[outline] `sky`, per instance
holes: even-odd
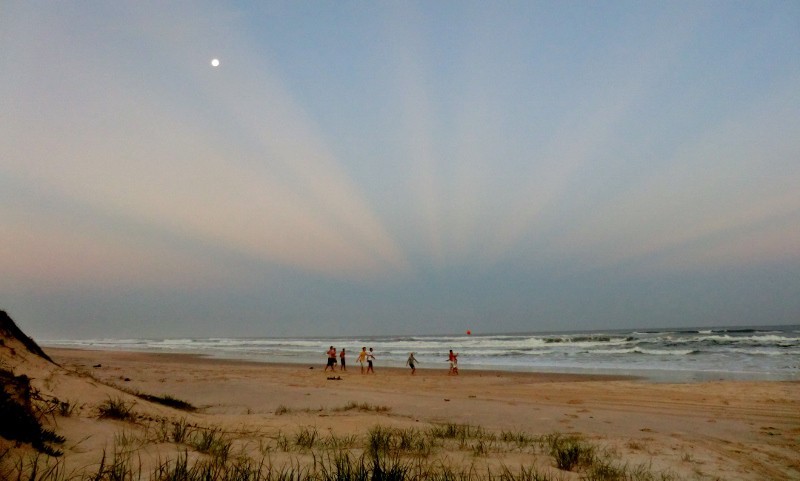
[[[35,2],[11,0],[0,4],[0,304],[28,334],[40,339],[80,338],[409,335],[712,326],[800,324],[800,3],[789,1],[616,1],[192,2],[128,1]]]

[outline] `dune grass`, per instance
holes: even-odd
[[[549,451],[554,460],[557,467],[562,470],[571,471],[575,468],[581,466],[593,466],[596,457],[594,447],[588,444],[575,436],[565,436],[557,433],[545,436],[545,441],[549,447]]]
[[[160,420],[137,435],[127,431],[115,437],[114,449],[93,468],[81,473],[65,471],[62,459],[39,455],[29,459],[13,458],[9,451],[0,452],[0,479],[15,481],[316,481],[350,480],[435,481],[550,481],[569,479],[593,481],[672,481],[678,479],[670,472],[654,472],[648,465],[629,466],[613,454],[576,436],[553,433],[542,435],[505,431],[497,434],[476,426],[460,424],[442,424],[421,428],[399,428],[377,424],[360,435],[337,436],[332,433],[322,433],[315,426],[300,426],[293,432],[227,432],[220,428],[191,425],[184,420]],[[147,443],[173,442],[179,453],[146,469],[136,453]],[[513,466],[494,461],[507,453],[522,453],[529,462]],[[463,460],[453,459],[454,453],[462,453]],[[258,439],[258,449],[253,449],[253,437]],[[273,455],[282,461],[272,461]]]
[[[380,413],[387,413],[391,411],[391,408],[387,406],[372,405],[368,403],[358,403],[354,401],[350,401],[345,406],[330,409],[330,411],[339,413],[343,412],[354,411]],[[286,415],[300,413],[308,414],[314,412],[323,412],[327,411],[326,409],[321,407],[317,409],[303,408],[305,409],[293,409],[281,404],[275,410],[275,415]]]
[[[197,411],[197,407],[186,401],[178,399],[170,395],[166,394],[158,396],[138,392],[134,392],[133,395],[147,401],[167,406],[172,408],[190,412]]]
[[[112,419],[126,421],[132,420],[136,417],[133,411],[134,402],[128,402],[121,398],[109,398],[98,406],[99,416],[102,419]]]
[[[387,413],[392,409],[388,406],[372,405],[368,403],[360,403],[353,401],[351,401],[342,407],[332,409],[336,412],[343,412],[355,410],[357,411],[364,412]]]

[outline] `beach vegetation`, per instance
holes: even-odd
[[[133,412],[134,402],[129,402],[120,397],[116,398],[108,398],[98,406],[99,416],[102,419],[112,419],[126,421],[133,420],[135,416]]]
[[[646,449],[646,445],[642,442],[637,440],[631,440],[626,443],[627,448],[636,451],[644,450]]]
[[[539,471],[535,466],[521,466],[517,472],[515,472],[504,466],[498,478],[501,481],[560,481],[561,477],[554,477],[548,472]],[[493,479],[490,475],[488,479]]]
[[[285,452],[289,451],[291,447],[291,443],[289,438],[286,434],[279,430],[275,438],[277,449]]]
[[[397,434],[399,442],[398,447],[401,451],[415,455],[425,457],[429,456],[432,452],[434,445],[427,437],[424,432],[411,428],[406,429],[401,429],[397,430]]]
[[[182,400],[168,394],[158,395],[153,395],[141,392],[126,386],[120,385],[113,382],[107,381],[99,378],[92,373],[87,371],[74,371],[81,375],[89,378],[96,382],[113,388],[130,395],[146,401],[180,410],[191,412],[197,411],[199,409],[187,401]]]
[[[192,447],[198,452],[211,455],[223,461],[227,460],[231,452],[232,442],[221,428],[216,427],[212,428],[199,428],[193,432],[189,444]]]
[[[276,409],[274,413],[279,416],[281,415],[285,415],[301,413],[304,414],[317,413],[324,412],[326,409],[322,407],[314,409],[315,408],[308,408],[296,409],[290,408],[284,405],[279,405]]]
[[[140,436],[134,431],[124,429],[114,434],[114,446],[129,449],[143,446],[148,440],[144,437]]]
[[[63,417],[70,417],[74,415],[81,410],[82,406],[74,402],[66,401],[58,401],[58,414]]]
[[[151,419],[152,422],[145,424],[145,433],[144,437],[150,441],[156,443],[166,443],[172,441],[172,435],[173,423],[176,422],[166,418]]]
[[[358,403],[354,401],[351,401],[342,407],[333,409],[334,411],[341,412],[351,411],[354,410],[362,412],[368,412],[383,413],[388,412],[392,409],[387,406],[373,405],[366,403]]]
[[[435,438],[450,439],[457,439],[463,441],[467,439],[478,438],[489,435],[480,427],[467,424],[449,423],[433,425],[429,430],[430,435]]]
[[[328,450],[339,451],[353,449],[358,445],[359,437],[356,435],[337,436],[332,433],[330,435],[321,441],[323,446]]]
[[[498,437],[499,440],[505,443],[512,444],[521,450],[526,448],[538,442],[538,438],[527,433],[519,431],[509,431],[503,430]]]
[[[368,437],[367,452],[374,456],[380,456],[386,453],[393,451],[393,429],[378,425],[370,429],[368,433]]]
[[[320,438],[319,432],[316,427],[301,427],[295,436],[294,440],[294,444],[301,449],[306,450],[311,450]]]
[[[554,433],[541,436],[509,431],[496,434],[477,427],[461,424],[445,424],[422,428],[401,428],[377,424],[361,434],[324,435],[314,426],[301,427],[291,436],[280,430],[264,433],[225,431],[222,427],[190,425],[184,418],[174,421],[162,419],[152,427],[144,426],[142,433],[135,432],[136,427],[126,428],[115,436],[113,452],[104,453],[99,463],[83,472],[66,472],[62,460],[39,454],[12,463],[8,450],[0,452],[0,479],[15,481],[345,481],[353,480],[442,481],[550,481],[579,478],[588,481],[671,481],[678,479],[671,473],[654,471],[646,464],[631,467],[619,461],[616,452],[593,445],[577,436]],[[139,455],[148,443],[171,441],[182,444],[178,453],[145,468]],[[503,464],[503,453],[526,449],[532,456],[529,463],[514,467]],[[246,444],[234,448],[236,438],[255,436],[258,440],[258,449],[249,449]],[[542,468],[542,462],[549,458],[553,468]]]
[[[192,412],[196,411],[198,409],[193,405],[186,401],[178,399],[170,395],[166,394],[158,396],[137,392],[131,393],[140,399],[170,407],[175,409]]]
[[[141,459],[138,460],[138,464],[134,465],[132,458],[132,453],[129,451],[119,451],[116,445],[112,454],[108,459],[104,449],[103,454],[98,470],[91,479],[99,481],[132,481],[138,478],[142,471]]]
[[[638,464],[631,467],[629,465],[616,462],[613,458],[595,458],[593,463],[586,467],[586,469],[581,479],[588,481],[673,481],[677,479],[673,472],[667,471],[657,472],[652,470],[652,467],[647,464]]]
[[[486,456],[490,452],[494,445],[493,439],[478,438],[471,446],[472,451],[475,456]]]
[[[594,447],[584,442],[578,436],[567,436],[556,433],[547,436],[546,439],[549,445],[550,453],[558,468],[566,471],[570,471],[579,466],[591,466],[595,458],[595,451]]]
[[[627,472],[625,467],[616,465],[609,460],[604,460],[597,459],[588,466],[584,477],[588,481],[614,481],[628,479],[622,476]]]
[[[187,481],[193,479],[200,479],[198,466],[190,466],[188,452],[184,451],[178,455],[175,459],[167,460],[159,464],[154,470],[150,479],[162,481],[176,481],[183,480]],[[205,479],[213,479],[215,478],[209,477]]]
[[[64,402],[54,396],[49,396],[31,386],[29,391],[25,396],[25,404],[29,404],[36,417],[40,420],[46,418],[55,419],[55,416],[69,417],[78,409],[77,405],[68,402]]]
[[[61,481],[66,479],[64,463],[57,457],[52,456],[46,453],[37,452],[26,457],[20,456],[13,456],[10,447],[0,452],[0,479],[4,480],[29,481]]]
[[[351,401],[344,406],[330,409],[329,411],[336,412],[344,412],[353,411],[377,413],[384,413],[388,412],[392,409],[387,406],[373,405],[366,403],[358,403],[354,401]],[[323,407],[316,409],[307,408],[301,409],[293,409],[282,404],[277,406],[274,414],[278,416],[299,413],[303,413],[324,412],[328,410]]]
[[[369,480],[369,471],[367,467],[363,462],[359,462],[348,452],[337,451],[333,455],[329,455],[324,461],[319,463],[320,480]]]
[[[394,428],[377,425],[368,430],[366,451],[374,455],[382,455],[388,453],[399,453],[406,456],[423,457],[429,457],[433,452],[436,445],[435,440],[427,432],[411,428],[405,429]]]
[[[191,427],[185,417],[171,423],[172,427],[170,433],[170,438],[172,442],[180,444],[185,442],[190,431]]]

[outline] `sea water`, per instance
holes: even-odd
[[[634,375],[660,381],[694,381],[724,379],[751,380],[800,380],[800,325],[791,326],[624,330],[573,332],[417,336],[258,338],[105,339],[65,340],[47,340],[39,342],[44,346],[172,353],[188,353],[217,358],[324,366],[329,346],[347,350],[349,366],[355,367],[357,355],[362,346],[375,348],[376,367],[403,367],[410,352],[414,352],[420,368],[447,369],[447,354],[450,349],[458,353],[460,369]]]

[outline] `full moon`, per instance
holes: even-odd
[[[211,65],[214,67],[218,67],[220,65],[220,61],[216,58],[215,58],[211,60]]]

